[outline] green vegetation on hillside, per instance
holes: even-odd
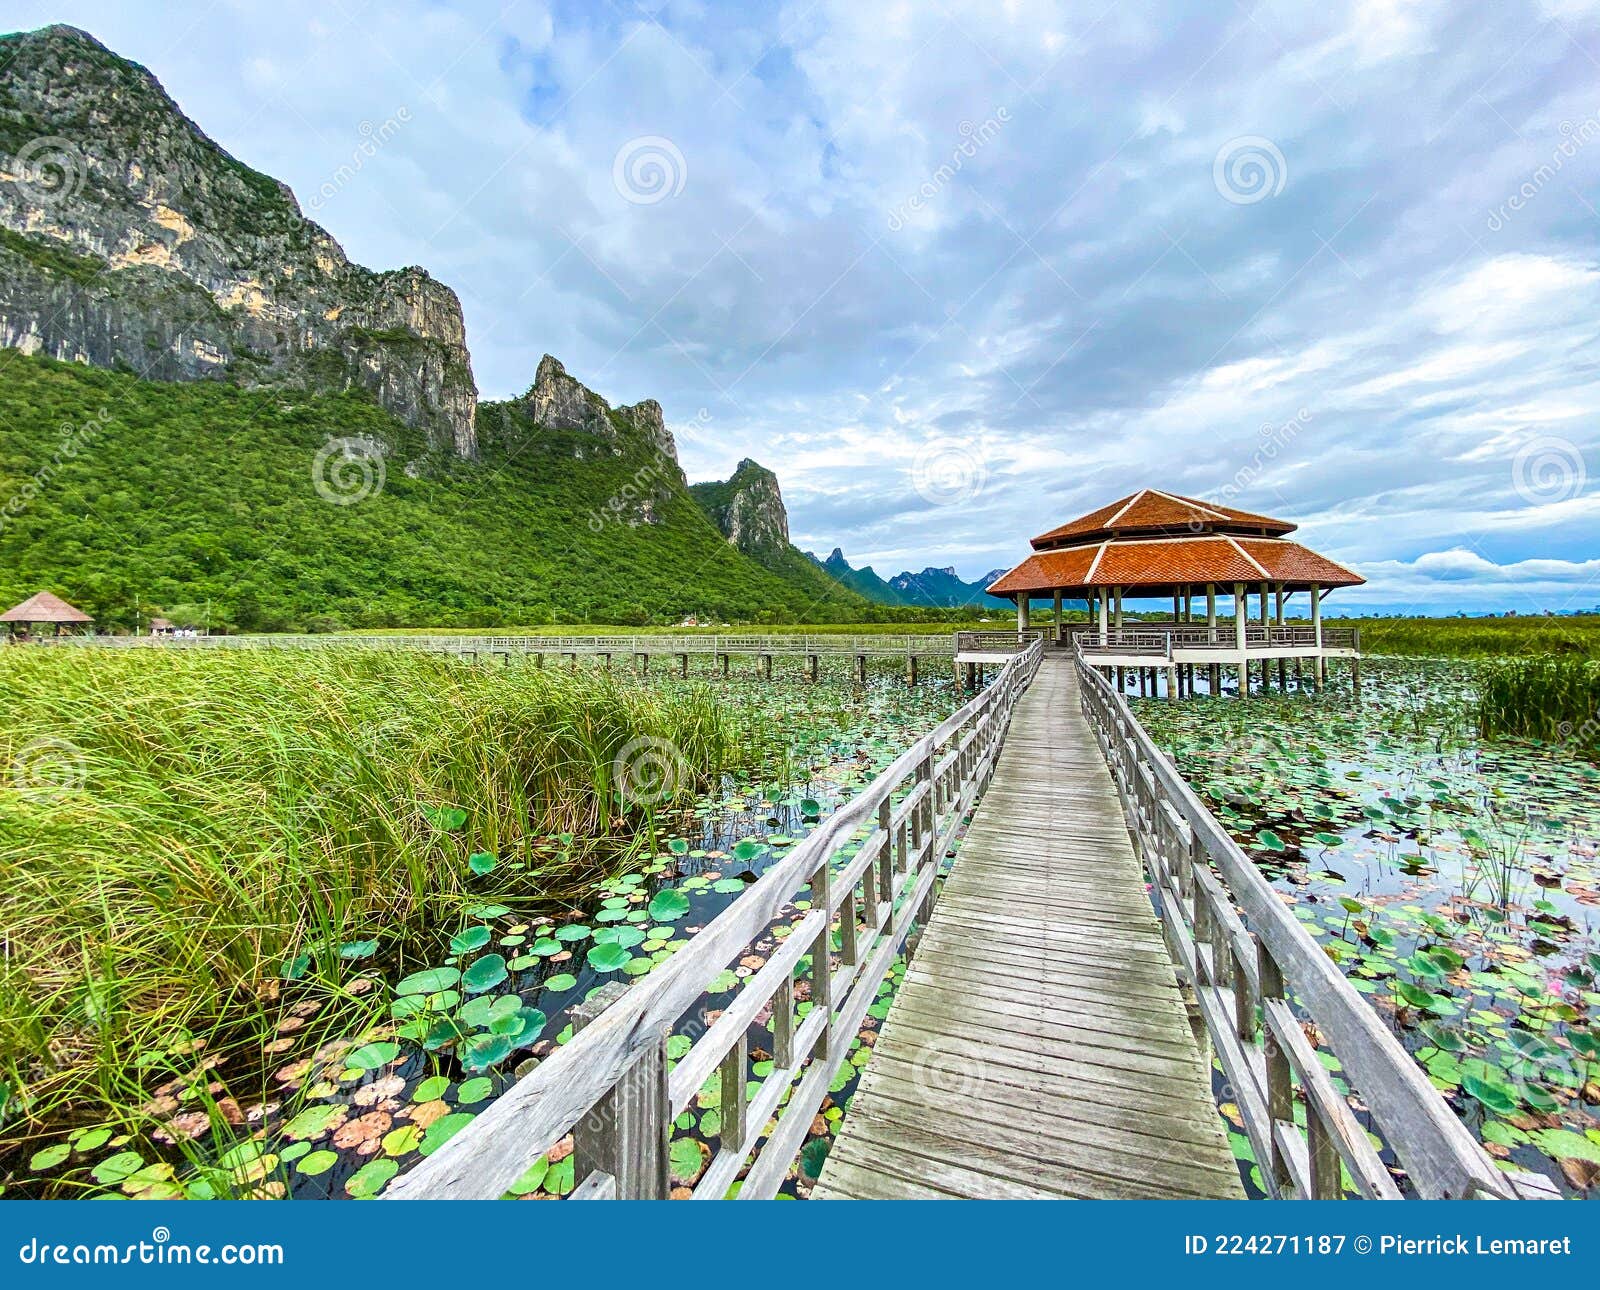
[[[812,569],[793,581],[729,547],[676,479],[666,479],[648,445],[632,436],[604,446],[592,435],[509,422],[500,404],[479,408],[483,460],[468,463],[430,452],[421,433],[400,424],[361,393],[246,392],[220,383],[168,384],[3,351],[5,390],[0,402],[0,596],[7,605],[48,587],[94,615],[102,629],[127,629],[154,613],[241,630],[323,630],[410,625],[477,626],[600,621],[628,625],[673,622],[688,614],[751,622],[847,619],[874,611]],[[332,440],[384,445],[381,467],[325,450]],[[643,489],[652,495],[648,517],[629,510]],[[356,502],[368,476],[382,483]]]

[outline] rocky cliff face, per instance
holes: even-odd
[[[58,26],[0,39],[0,346],[139,373],[157,380],[227,379],[244,385],[324,389],[363,388],[402,421],[425,430],[433,447],[475,457],[475,391],[459,302],[453,292],[416,267],[377,274],[350,262],[328,232],[304,217],[287,187],[241,164],[204,135],[145,69],[120,58],[82,31]]]
[[[729,480],[693,484],[690,489],[703,510],[732,545],[747,555],[760,556],[786,551],[790,542],[787,516],[775,474],[748,458],[741,461]]]
[[[659,460],[660,469],[683,483],[674,437],[665,425],[662,407],[654,398],[612,409],[605,399],[570,375],[559,360],[546,353],[539,363],[533,385],[520,397],[505,405],[515,411],[517,419],[527,426],[578,432],[593,438],[595,451],[608,451],[620,456],[629,437],[643,443]],[[578,455],[586,455],[580,445]]]

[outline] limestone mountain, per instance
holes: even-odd
[[[702,482],[689,486],[694,499],[731,546],[758,563],[805,589],[820,601],[842,599],[860,609],[865,599],[830,575],[790,543],[788,519],[776,474],[748,458],[742,460],[727,480]]]
[[[816,561],[826,572],[836,580],[874,602],[891,605],[900,605],[908,602],[869,566],[856,569],[851,566],[839,547],[835,547],[828,558]]]
[[[232,157],[188,119],[151,73],[69,26],[0,37],[0,346],[167,381],[219,380],[248,388],[363,389],[404,424],[422,430],[429,445],[468,459],[475,455],[475,389],[459,303],[454,293],[418,267],[376,273],[350,262],[334,238],[304,215],[289,188]]]
[[[987,595],[986,589],[1005,569],[993,570],[974,582],[963,581],[952,567],[926,568],[919,573],[904,571],[885,581],[869,565],[856,570],[850,564],[837,546],[824,561],[809,555],[816,564],[841,583],[876,603],[946,609],[975,608],[989,610],[1014,608],[1012,601]]]

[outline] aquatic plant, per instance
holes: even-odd
[[[1568,655],[1544,655],[1494,661],[1482,668],[1477,679],[1478,691],[1477,720],[1479,731],[1486,736],[1511,735],[1564,744],[1591,757],[1600,757],[1600,663]]]

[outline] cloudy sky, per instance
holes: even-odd
[[[1348,607],[1562,609],[1600,604],[1600,0],[1377,0],[1166,5],[1010,0],[428,4],[407,0],[283,0],[184,5],[123,0],[12,0],[7,27],[71,21],[153,70],[188,113],[232,153],[287,182],[356,260],[378,268],[418,262],[459,291],[482,396],[520,393],[545,350],[613,401],[661,400],[691,479],[722,477],[745,455],[778,471],[798,544],[892,572],[953,563],[968,578],[1020,559],[1030,535],[1147,484],[1297,519],[1307,542],[1363,571],[1372,586],[1337,596]],[[351,156],[373,135],[388,139],[350,175]]]

